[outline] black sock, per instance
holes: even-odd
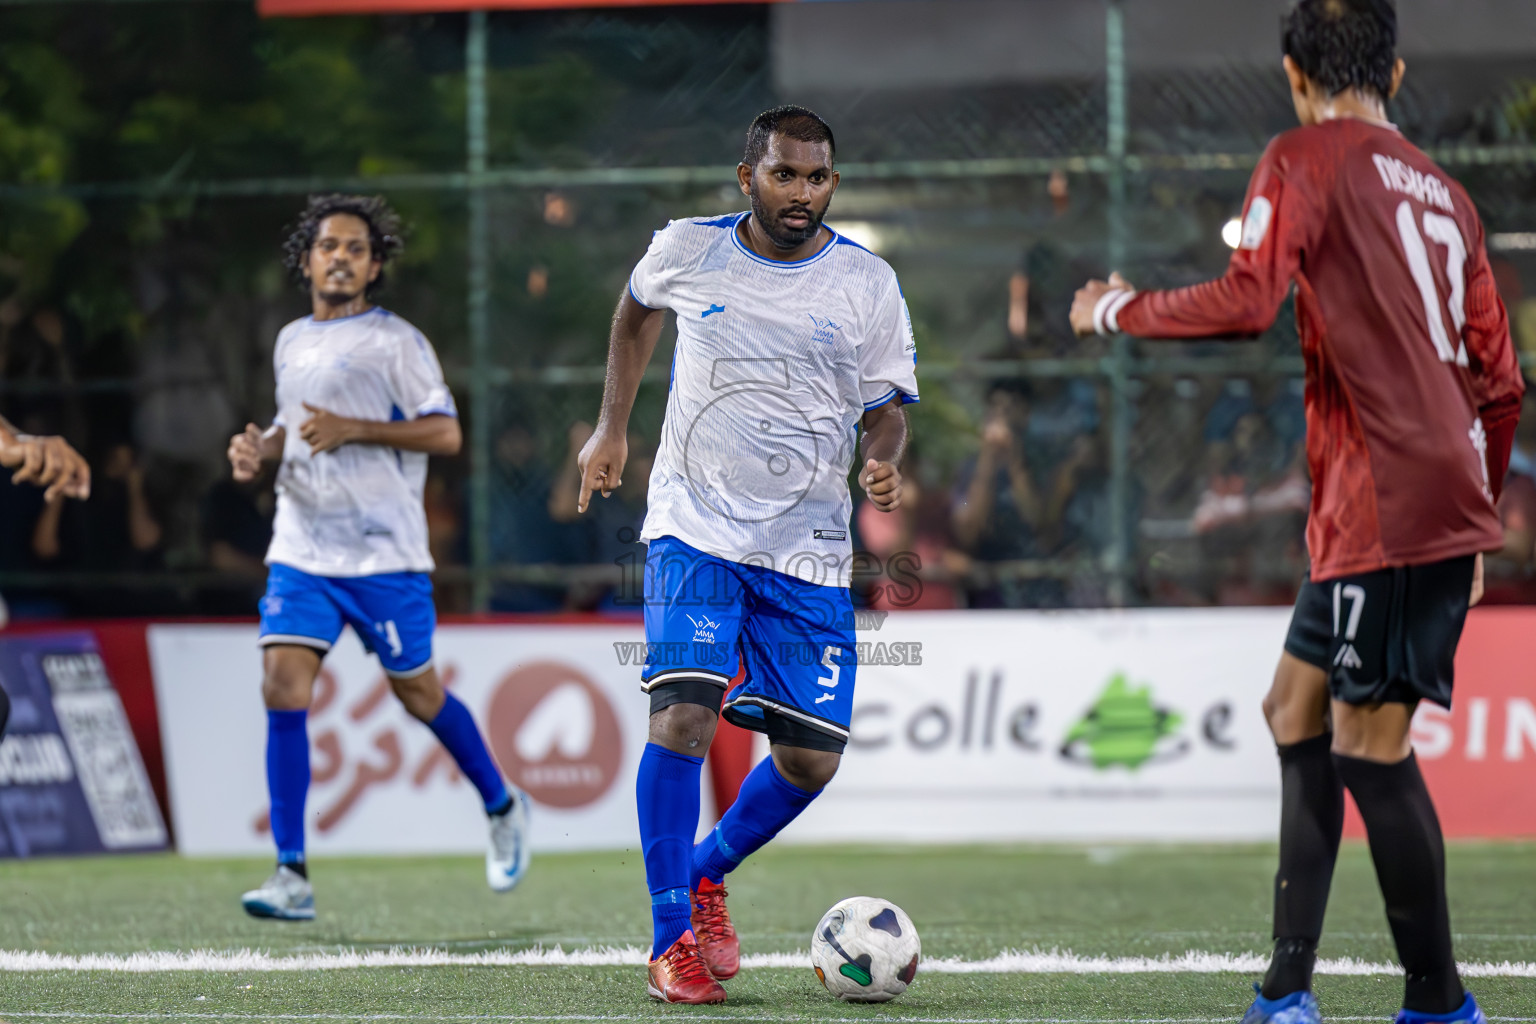
[[[1443,839],[1438,819],[1413,753],[1402,761],[1390,765],[1335,754],[1338,772],[1354,798],[1366,826],[1371,854],[1386,906],[1388,920],[1405,973],[1404,1009],[1433,1014],[1450,1013],[1466,999],[1453,956],[1446,892]]]
[[[495,809],[488,811],[488,816],[493,817],[503,816],[511,811],[515,805],[515,797],[509,792],[504,803]]]
[[[302,860],[294,861],[280,862],[278,867],[285,867],[307,880],[308,879],[306,862]]]
[[[1263,996],[1273,1000],[1297,991],[1309,990],[1342,832],[1344,806],[1342,783],[1331,759],[1331,732],[1319,736],[1278,748],[1282,777],[1282,811],[1280,831],[1280,863],[1275,879],[1273,934],[1276,942],[1271,964],[1260,989]]]

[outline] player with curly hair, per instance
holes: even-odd
[[[278,413],[268,430],[252,424],[231,439],[228,454],[236,481],[253,479],[264,461],[279,461],[278,501],[260,629],[268,726],[266,768],[278,868],[261,887],[243,895],[243,906],[253,917],[311,920],[316,914],[305,862],[304,805],[310,778],[307,714],[322,659],[348,624],[378,658],[404,708],[431,729],[478,791],[490,820],[487,880],[496,892],[513,889],[528,868],[527,797],[507,787],[469,710],[441,685],[431,657],[435,616],[423,498],[428,456],[457,454],[462,440],[456,409],[433,348],[417,328],[373,302],[389,262],[402,251],[400,220],[381,197],[314,196],[285,243],[286,265],[311,297],[312,314],[282,328],[274,352]]]

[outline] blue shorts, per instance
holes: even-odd
[[[354,577],[322,577],[286,565],[273,563],[269,570],[268,587],[261,603],[260,646],[291,644],[328,651],[340,636],[345,626],[350,624],[366,648],[377,655],[387,675],[404,678],[418,675],[432,666],[432,646],[436,620],[430,577],[424,573],[403,572]]]
[[[709,555],[669,536],[650,542],[645,575],[645,619],[647,654],[641,688],[652,695],[652,712],[677,702],[711,705],[733,724],[768,734],[773,742],[840,752],[848,739],[857,663],[853,608],[848,589],[808,583],[764,567],[743,564]],[[739,668],[744,671],[744,680],[732,687]]]

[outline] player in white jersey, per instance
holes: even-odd
[[[663,432],[649,484],[645,608],[648,655],[641,686],[652,699],[649,738],[638,773],[637,802],[654,926],[648,992],[666,1002],[719,1003],[739,965],[739,944],[725,904],[724,875],[790,823],[833,777],[848,737],[856,662],[851,599],[848,472],[862,444],[861,482],[875,506],[890,512],[901,503],[899,463],[908,439],[904,404],[917,401],[915,343],[896,275],[883,260],[822,224],[839,179],[831,129],[803,107],[780,107],[754,120],[737,177],[752,210],[724,217],[674,221],[658,233],[634,272],[615,314],[602,410],[596,431],[580,455],[582,511],[595,489],[608,496],[622,481],[629,413],[669,308],[677,314],[678,334]],[[719,717],[768,735],[772,755],[753,770],[711,836],[693,846],[700,806],[700,769]],[[745,681],[726,692],[740,666]]]
[[[260,628],[268,725],[266,768],[278,865],[271,878],[241,901],[252,916],[292,920],[312,919],[315,913],[304,853],[304,805],[311,774],[306,719],[321,661],[348,624],[379,660],[405,710],[431,728],[481,796],[490,821],[486,880],[495,891],[510,891],[527,869],[526,795],[508,789],[468,709],[441,685],[432,661],[435,619],[423,498],[428,456],[456,454],[462,442],[455,405],[431,345],[410,323],[371,302],[389,261],[400,249],[398,219],[380,197],[314,196],[286,245],[289,268],[310,291],[313,313],[281,330],[274,353],[278,414],[265,432],[253,423],[230,441],[229,456],[236,480],[250,480],[267,460],[280,460],[277,507]]]

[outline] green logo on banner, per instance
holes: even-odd
[[[1099,769],[1117,765],[1136,770],[1149,761],[1170,759],[1185,752],[1188,742],[1175,735],[1183,720],[1177,712],[1154,705],[1150,686],[1131,687],[1123,673],[1115,675],[1087,713],[1066,735],[1061,750],[1062,757],[1090,764]]]

